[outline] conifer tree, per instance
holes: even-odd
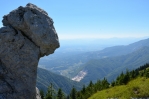
[[[130,74],[128,70],[126,70],[126,73],[124,77],[123,83],[126,84],[129,82],[130,78]]]
[[[67,99],[71,99],[69,94],[66,98]]]
[[[109,83],[105,77],[102,81],[102,89],[110,88],[109,87]]]
[[[89,87],[93,87],[93,82],[91,81],[90,80]]]
[[[74,89],[74,85],[71,91],[71,94],[70,95],[71,99],[77,99],[77,92],[75,88]]]
[[[55,91],[54,91],[52,83],[51,83],[49,87],[48,88],[47,95],[46,93],[45,99],[53,99],[55,95]]]
[[[41,99],[44,99],[44,94],[43,90],[40,90],[40,93]]]
[[[57,99],[64,99],[65,98],[64,93],[63,93],[61,88],[59,88],[57,95]]]
[[[101,86],[102,84],[100,80],[98,80],[96,84],[95,84],[98,92],[99,91],[101,90]]]
[[[136,76],[134,69],[131,73],[130,71],[130,78],[132,79],[136,77]]]
[[[122,73],[124,72],[122,72],[119,77],[119,82],[118,80],[119,85],[122,85],[124,82],[124,76],[126,76]]]
[[[82,91],[83,95],[86,91],[86,88],[84,84],[83,86]]]
[[[146,69],[145,73],[145,77],[148,78],[149,78],[149,69]]]
[[[116,86],[115,85],[115,81],[112,81],[111,84],[112,87]]]

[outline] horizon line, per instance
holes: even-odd
[[[89,34],[85,35],[76,35],[78,34],[74,35],[75,34],[69,35],[63,35],[59,34],[59,36],[58,34],[59,40],[76,40],[83,39],[81,40],[85,39],[83,40],[88,39],[114,39],[115,38],[120,39],[124,39],[128,38],[132,39],[130,38],[134,39],[145,38],[149,38],[149,35],[144,34],[146,35],[139,35],[141,34],[137,35],[115,35],[117,36],[111,35],[95,35],[97,34],[93,35],[95,34],[91,35],[90,34],[88,35]]]

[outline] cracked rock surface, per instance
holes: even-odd
[[[40,58],[46,55],[52,54],[55,50],[55,49],[59,47],[59,43],[57,34],[53,25],[53,21],[48,15],[45,11],[32,4],[28,3],[25,8],[21,6],[3,17],[3,23],[4,27],[0,28],[0,99],[40,99],[39,91],[36,87],[37,66]]]

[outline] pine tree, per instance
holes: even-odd
[[[43,90],[40,90],[40,93],[41,99],[44,99],[44,94]]]
[[[55,95],[55,91],[54,91],[52,83],[51,83],[49,87],[48,88],[47,95],[46,93],[45,99],[53,99]]]
[[[86,91],[86,88],[84,84],[83,86],[82,91],[83,95]]]
[[[126,74],[125,74],[123,79],[123,83],[126,84],[129,82],[130,78],[130,74],[128,70],[126,70]]]
[[[57,95],[57,99],[64,99],[64,92],[63,94],[61,87],[58,91]]]
[[[106,78],[105,77],[102,81],[102,89],[104,89],[109,88],[109,84],[110,85]]]
[[[126,76],[122,73],[124,72],[122,72],[119,77],[119,81],[118,81],[120,86],[121,85],[124,83],[124,76]]]
[[[130,78],[132,79],[136,77],[136,76],[134,69],[131,73],[130,71]]]
[[[149,78],[149,69],[146,69],[145,73],[145,77],[148,78]]]
[[[112,87],[116,86],[115,85],[115,81],[112,81],[111,84]]]
[[[90,80],[89,87],[93,87],[93,82],[91,81]]]
[[[101,88],[102,83],[99,79],[96,84],[95,84],[98,92],[99,90],[100,92]]]
[[[71,94],[70,95],[71,99],[77,99],[77,92],[75,88],[74,89],[74,85],[71,91]]]
[[[71,99],[69,94],[66,98],[67,99]]]

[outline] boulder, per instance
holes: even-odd
[[[2,21],[4,26],[4,27],[0,28],[0,99],[40,99],[39,93],[38,89],[36,89],[37,68],[40,57],[54,53],[55,49],[59,47],[59,43],[57,34],[53,25],[53,21],[48,15],[45,11],[30,3],[23,7],[21,6],[15,10],[11,11],[9,14],[4,16]]]
[[[8,26],[9,25],[18,30],[22,31],[23,34],[29,39],[35,43],[40,49],[40,56],[48,55],[54,52],[55,48],[57,48],[59,47],[58,38],[57,34],[53,25],[53,21],[48,15],[45,11],[32,4],[28,3],[30,4],[25,5],[27,6],[25,7],[20,6],[18,9],[14,10],[7,15],[4,16],[3,23],[4,26]]]

